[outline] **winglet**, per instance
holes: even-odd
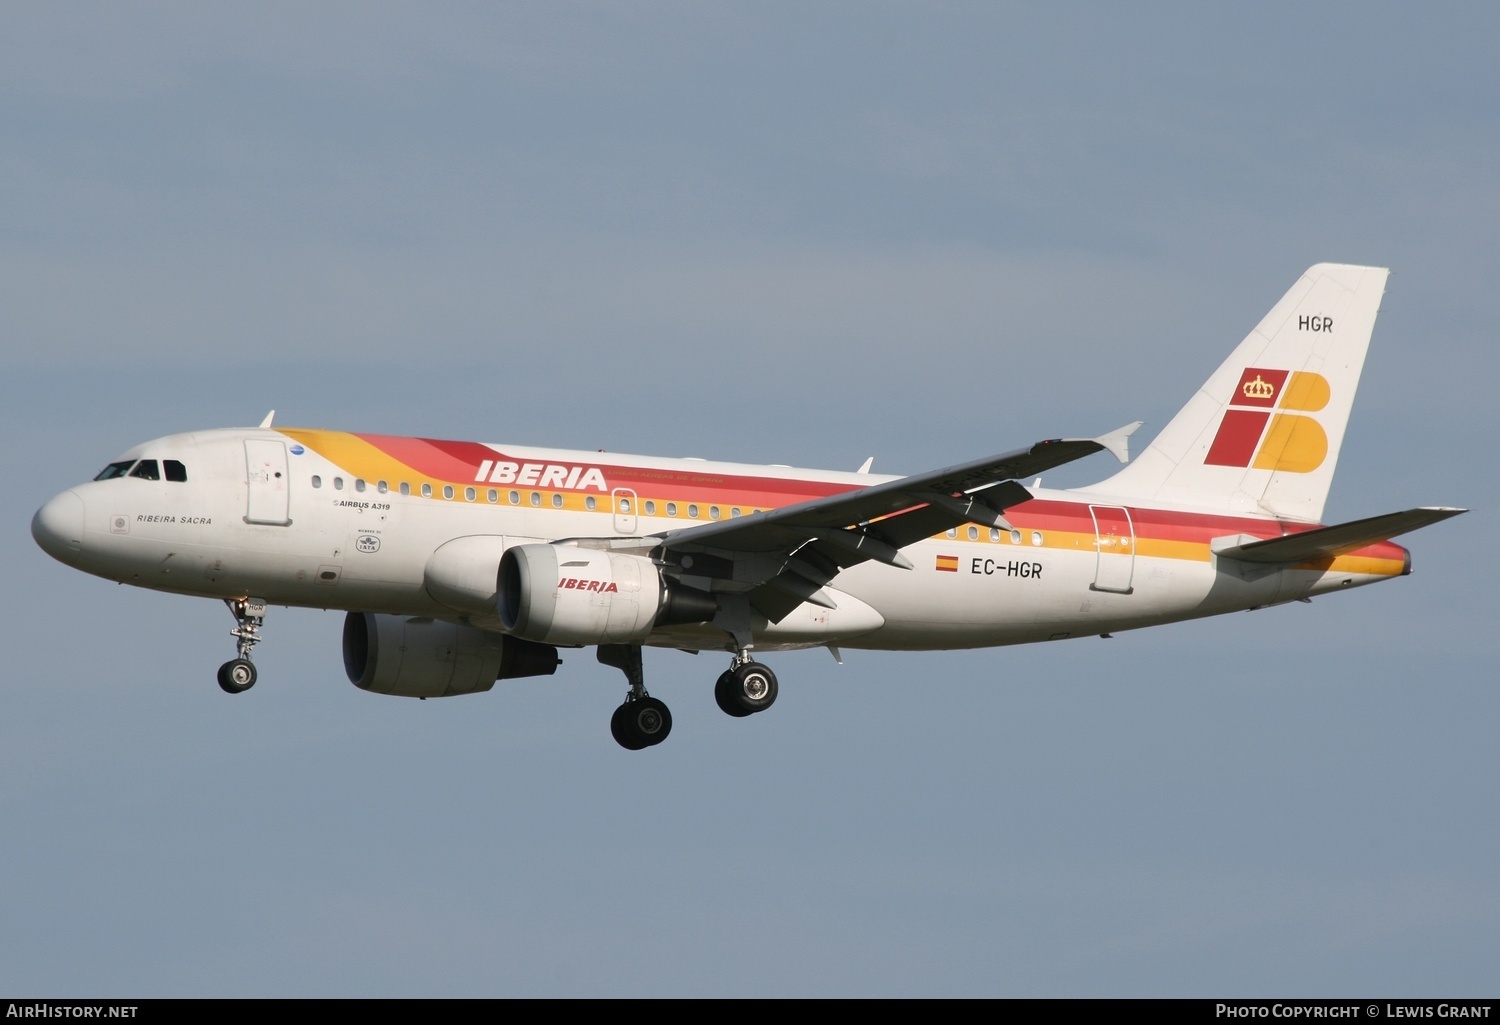
[[[1092,440],[1111,453],[1123,464],[1129,462],[1128,443],[1129,437],[1143,425],[1143,421],[1136,421]]]
[[[259,429],[268,429],[272,427],[272,423],[275,415],[275,410],[271,409],[259,425]]]

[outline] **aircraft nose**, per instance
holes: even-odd
[[[84,504],[82,498],[70,489],[54,497],[37,511],[32,520],[31,530],[36,543],[48,554],[60,561],[70,564],[76,562],[82,550],[84,515]]]

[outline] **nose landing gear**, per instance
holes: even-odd
[[[219,668],[217,678],[220,686],[226,693],[237,694],[249,689],[256,683],[257,671],[250,659],[250,651],[261,640],[260,631],[266,612],[266,602],[255,598],[240,599],[225,599],[225,603],[236,620],[236,627],[231,633],[237,640],[238,657],[224,664]]]

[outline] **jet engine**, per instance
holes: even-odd
[[[645,639],[654,626],[712,620],[718,604],[712,595],[676,585],[669,585],[654,562],[641,556],[561,545],[530,544],[507,548],[499,563],[496,607],[502,626],[512,636],[550,644],[582,645],[635,642]]]
[[[560,661],[555,647],[430,618],[412,618],[394,615],[348,612],[343,629],[343,657],[347,676],[354,685],[371,692],[426,698],[490,691],[497,679],[553,674]]]

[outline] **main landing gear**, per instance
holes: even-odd
[[[641,648],[640,644],[600,644],[597,650],[598,662],[623,670],[630,686],[625,702],[618,707],[611,718],[611,731],[615,741],[628,750],[639,750],[661,743],[669,735],[672,724],[671,714],[665,703],[648,695],[644,687]]]
[[[237,640],[238,657],[220,666],[217,676],[220,687],[227,693],[238,694],[250,689],[256,683],[257,671],[250,659],[251,649],[261,640],[260,633],[266,610],[266,602],[253,598],[240,599],[225,599],[225,603],[236,620],[236,627],[231,633]]]
[[[745,717],[765,710],[773,704],[778,694],[778,683],[775,674],[765,665],[752,661],[746,652],[740,652],[735,658],[730,668],[719,677],[714,688],[714,696],[721,710],[734,717]]]
[[[661,743],[670,732],[672,724],[671,714],[666,705],[646,692],[643,681],[641,645],[601,644],[597,650],[597,658],[603,664],[622,669],[631,687],[624,701],[615,711],[611,719],[611,731],[617,743],[628,750],[639,750]],[[773,704],[778,694],[777,678],[769,667],[751,660],[746,649],[735,656],[730,668],[719,677],[714,689],[715,699],[722,711],[734,717],[745,717],[765,710]]]

